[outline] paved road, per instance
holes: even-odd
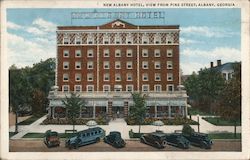
[[[47,148],[45,144],[44,144],[42,140],[19,140],[15,139],[17,140],[10,140],[10,152],[59,152],[57,151],[64,152],[117,152],[136,151],[140,152],[141,151],[145,152],[150,151],[199,151],[203,152],[212,151],[241,151],[241,141],[229,140],[214,140],[214,144],[210,150],[207,150],[192,146],[188,149],[183,149],[177,148],[173,146],[168,145],[166,148],[162,149],[158,149],[148,145],[141,143],[138,141],[126,141],[126,146],[125,148],[117,149],[101,141],[101,142],[81,147],[77,149],[74,149],[70,150],[64,147],[64,141],[61,141],[61,143],[60,147],[51,148]]]
[[[64,133],[66,129],[72,129],[72,125],[40,125],[46,117],[46,114],[45,116],[41,118],[35,122],[30,125],[27,125],[19,126],[19,133],[13,136],[11,139],[20,139],[26,134],[30,132],[43,133],[50,129],[56,131],[60,133]],[[124,119],[117,119],[109,122],[109,125],[97,125],[102,128],[108,133],[111,131],[120,131],[123,139],[129,139],[129,130],[133,130],[134,132],[138,132],[139,127],[136,125],[127,125]],[[234,127],[232,126],[216,126],[207,122],[200,117],[199,119],[200,121],[200,132],[206,133],[215,132],[234,132]],[[159,129],[166,133],[171,133],[175,131],[176,130],[181,130],[183,126],[181,125],[166,125],[159,127],[151,125],[145,125],[141,126],[141,132],[144,133],[149,133],[154,131],[157,129]],[[75,127],[78,131],[83,130],[88,128],[88,126],[84,125],[76,125]],[[191,126],[196,132],[198,127],[195,125],[191,125]],[[237,133],[241,133],[241,126],[240,126],[238,127],[237,128]],[[14,131],[15,127],[11,126],[9,130],[10,132]],[[192,120],[197,120],[197,116],[192,116]]]

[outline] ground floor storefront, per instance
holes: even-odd
[[[86,104],[84,108],[81,108],[79,114],[79,118],[91,118],[95,119],[101,116],[111,118],[124,118],[128,117],[131,106],[133,106],[133,101],[130,93],[119,93],[119,95],[116,93],[106,95],[102,93],[90,94],[92,93],[84,93],[81,97],[85,100]],[[151,118],[173,118],[177,116],[180,117],[187,117],[187,95],[182,92],[175,93],[161,93],[148,95],[146,100],[146,104],[147,108],[146,117]],[[65,118],[67,114],[67,110],[64,105],[62,100],[66,97],[59,92],[53,92],[54,95],[49,97],[50,103],[48,110],[49,116],[52,118]]]

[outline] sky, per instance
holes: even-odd
[[[184,75],[191,74],[198,71],[202,68],[209,67],[212,60],[215,64],[218,59],[222,60],[222,63],[241,61],[241,12],[239,8],[201,9],[197,8],[189,9],[182,8],[148,9],[114,9],[110,8],[106,9],[57,9],[53,8],[49,9],[26,9],[28,8],[22,9],[7,9],[7,40],[8,64],[10,67],[13,63],[18,67],[32,66],[33,64],[51,57],[56,57],[56,27],[66,25],[101,25],[109,22],[115,19],[80,19],[82,20],[71,19],[71,13],[74,12],[123,12],[121,11],[130,12],[128,11],[135,12],[156,11],[165,12],[165,19],[123,19],[123,20],[136,25],[180,25],[180,66]]]

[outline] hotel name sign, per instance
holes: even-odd
[[[74,19],[164,19],[165,17],[165,12],[153,12],[147,11],[149,12],[71,12],[71,18]]]

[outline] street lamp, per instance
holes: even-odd
[[[198,132],[200,132],[200,128],[199,117],[199,113],[197,116],[198,128]]]

